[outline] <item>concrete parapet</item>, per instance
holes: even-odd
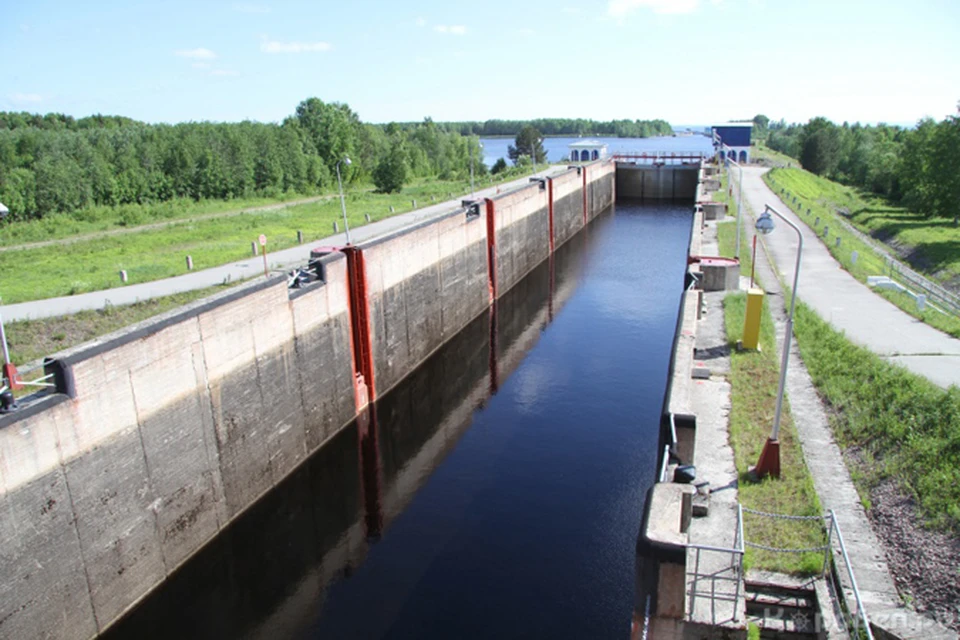
[[[735,259],[717,257],[701,258],[700,267],[703,275],[702,284],[703,291],[708,292],[730,290],[737,290],[739,286],[740,262]]]
[[[708,201],[700,203],[704,215],[704,219],[708,221],[723,220],[726,214],[727,208],[726,203]]]

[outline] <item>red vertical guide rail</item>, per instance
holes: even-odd
[[[356,406],[358,411],[376,399],[370,330],[370,322],[365,263],[362,249],[348,245],[340,250],[347,255],[349,299],[350,310]]]
[[[486,210],[488,265],[488,285],[490,296],[490,301],[494,303],[497,298],[497,274],[496,267],[497,263],[496,240],[495,211],[495,204],[492,199],[486,198]]]
[[[554,184],[552,178],[548,177],[547,179],[548,197],[549,232],[549,253],[553,255],[555,248],[554,214]]]
[[[373,541],[379,540],[383,530],[383,489],[381,465],[381,458],[379,450],[379,430],[375,404],[371,403],[360,412],[357,419],[359,454],[365,517],[364,522],[367,539]]]

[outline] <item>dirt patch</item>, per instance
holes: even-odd
[[[869,489],[871,507],[867,512],[872,528],[882,543],[889,567],[901,596],[910,607],[939,621],[953,630],[960,632],[960,537],[926,528],[913,499],[899,488],[894,480],[885,478]],[[848,450],[845,454],[848,465],[863,469],[864,461],[856,450]]]

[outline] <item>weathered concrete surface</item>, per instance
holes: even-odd
[[[548,192],[543,184],[532,183],[527,186],[492,198],[496,244],[496,290],[498,297],[503,295],[549,255],[550,241]]]
[[[554,241],[555,250],[578,232],[585,225],[584,206],[584,200],[582,196],[582,176],[575,168],[551,177],[553,193]]]
[[[63,394],[44,399],[25,411],[0,418],[0,515],[0,575],[17,577],[0,583],[0,636],[86,637],[106,627],[274,486],[283,481],[315,450],[338,433],[355,415],[353,344],[345,258],[339,253],[325,257],[326,280],[291,294],[282,275],[247,284],[55,356],[65,372]],[[385,392],[489,307],[490,293],[486,210],[472,217],[462,209],[363,245],[377,390]],[[543,264],[547,296],[536,309],[548,320],[572,289],[561,261],[545,263],[550,250],[549,190],[537,182],[494,199],[497,280],[501,297],[536,265]],[[568,172],[556,184],[560,200],[554,199],[563,253],[582,244],[570,240],[588,219],[611,205],[615,196],[613,162],[599,162]],[[400,480],[391,491],[402,497],[411,493]],[[499,329],[505,337],[517,328],[508,321]],[[532,325],[527,318],[516,339],[523,339]],[[511,339],[485,350],[496,355]]]
[[[0,636],[19,630],[52,637],[86,637],[109,624],[192,555],[231,520],[294,469],[322,441],[352,417],[351,365],[345,303],[314,305],[303,338],[309,341],[312,331],[323,330],[334,347],[304,372],[334,383],[302,390],[294,309],[329,296],[326,285],[315,285],[294,302],[289,299],[284,278],[276,278],[227,292],[58,355],[73,377],[72,397],[49,398],[37,411],[0,417],[0,507],[13,518],[0,527],[0,574],[21,579],[4,579]],[[343,268],[332,265],[327,271],[334,298],[342,298],[345,291]],[[326,423],[307,429],[303,398],[315,398],[311,414]],[[308,447],[306,433],[314,434]]]
[[[855,279],[834,260],[816,232],[808,227],[804,221],[793,214],[762,180],[762,174],[768,169],[748,166],[744,168],[743,194],[745,202],[756,212],[761,212],[768,203],[798,225],[803,234],[804,242],[798,296],[833,326],[842,331],[853,341],[866,347],[881,356],[895,362],[945,388],[951,385],[960,385],[960,341],[936,330],[902,311]],[[793,231],[784,227],[766,237],[765,241],[778,268],[788,282],[792,282],[796,256],[797,238]]]
[[[465,210],[459,210],[441,219],[414,227],[410,230],[360,245],[366,266],[367,297],[370,310],[370,334],[377,395],[383,395],[420,364],[441,345],[455,335],[489,305],[486,234],[486,212],[482,210],[479,217],[468,217]],[[543,242],[548,241],[544,231]]]
[[[605,160],[583,165],[585,178],[587,213],[588,222],[594,218],[613,204],[616,198],[616,163],[611,160]]]

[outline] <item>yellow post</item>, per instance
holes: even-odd
[[[747,293],[747,299],[745,319],[742,342],[742,348],[749,350],[757,350],[759,347],[759,341],[764,291],[758,288],[750,288]]]

